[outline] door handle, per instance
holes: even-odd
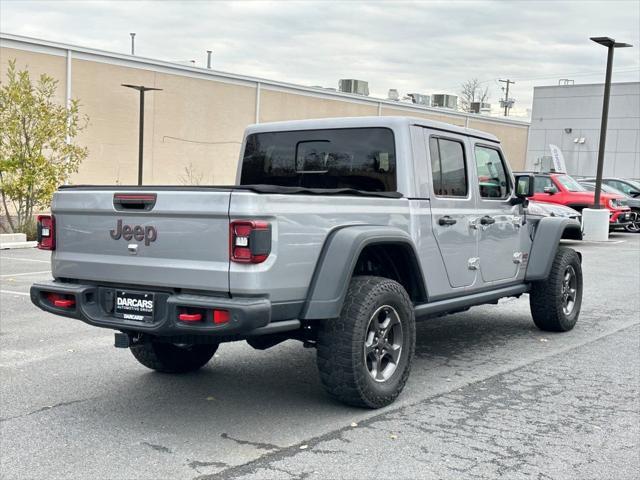
[[[484,226],[493,224],[496,222],[495,218],[488,216],[483,216],[480,220],[480,225],[486,225]]]
[[[457,223],[457,220],[454,219],[447,215],[442,217],[438,219],[438,224],[442,226],[449,226],[453,225]]]

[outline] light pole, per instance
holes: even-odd
[[[135,55],[135,39],[136,33],[132,32],[131,34],[130,32],[131,40],[131,55]]]
[[[143,173],[143,148],[144,126],[144,100],[146,91],[160,91],[163,89],[127,84],[122,84],[122,86],[136,90],[140,92],[139,113],[139,135],[138,158],[138,185],[142,185]]]
[[[597,163],[597,169],[594,204],[593,208],[596,209],[602,208],[600,204],[601,188],[605,150],[606,135],[608,120],[608,116],[611,82],[612,70],[614,49],[617,48],[631,47],[632,45],[625,43],[620,43],[609,37],[591,37],[590,39],[595,42],[608,48],[606,73],[604,91],[603,105],[600,134],[599,149]]]

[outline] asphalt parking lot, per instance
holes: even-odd
[[[406,390],[395,404],[378,412],[348,408],[329,399],[322,390],[315,367],[315,352],[292,340],[262,353],[243,343],[222,345],[213,361],[199,372],[182,376],[161,375],[143,368],[128,351],[113,348],[113,333],[40,311],[31,305],[28,295],[30,283],[49,278],[48,253],[36,250],[0,251],[0,473],[3,478],[218,478],[226,479],[437,478],[636,479],[640,468],[640,235],[615,233],[608,244],[572,243],[584,254],[585,294],[580,322],[572,332],[554,335],[536,330],[531,320],[526,296],[419,324],[416,359]]]

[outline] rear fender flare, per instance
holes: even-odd
[[[409,234],[395,227],[389,227],[362,225],[344,227],[336,230],[328,236],[318,260],[301,317],[308,320],[337,318],[340,314],[350,281],[354,271],[358,258],[365,247],[375,244],[401,244],[410,250],[412,261],[417,262],[418,257],[416,253],[413,241]],[[425,287],[424,278],[419,278],[423,288]],[[417,271],[423,273],[418,263]]]

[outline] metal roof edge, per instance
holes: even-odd
[[[70,51],[117,61],[119,65],[124,62],[173,70],[178,75],[182,72],[215,78],[259,84],[264,88],[274,87],[276,89],[281,89],[329,98],[346,100],[401,109],[417,113],[430,113],[486,122],[528,127],[531,123],[524,120],[518,120],[487,116],[431,107],[426,107],[379,98],[352,94],[262,78],[185,65],[173,62],[92,48],[12,34],[0,32],[0,47],[3,40],[60,50],[63,52]]]

